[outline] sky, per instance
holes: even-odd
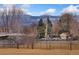
[[[68,12],[72,13],[70,12],[78,14],[79,10],[79,5],[77,4],[15,4],[16,8],[20,8],[27,14],[34,16],[47,15],[45,14],[50,15],[52,15],[57,16],[62,14],[63,13],[70,13]],[[6,8],[10,8],[14,5],[10,4],[0,4],[0,10],[4,10],[2,9],[8,7]]]

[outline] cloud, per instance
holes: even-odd
[[[47,9],[47,10],[40,13],[40,15],[53,15],[51,14],[55,13],[56,9],[51,8]]]
[[[14,6],[16,7],[16,4],[3,4],[2,7],[5,8],[10,8]],[[21,3],[20,8],[25,9],[29,8],[30,6],[31,8],[31,4],[22,4]]]
[[[14,9],[12,8],[17,6],[14,4],[3,4],[2,6],[3,10],[5,7],[7,10],[11,9],[9,10]]]
[[[29,9],[25,9],[21,8],[22,11],[26,13],[28,10]]]
[[[31,8],[31,4],[23,4],[19,7],[24,11],[25,14],[32,15],[31,11],[30,13],[29,10],[30,6]]]
[[[21,9],[24,13],[25,14],[32,15],[32,13],[27,10],[29,9]]]
[[[4,11],[4,9],[2,8],[0,8],[0,11]]]
[[[71,5],[67,7],[62,10],[62,13],[66,13],[71,12],[69,13],[79,12],[79,8],[78,10],[79,5],[73,6],[75,5]]]
[[[15,5],[11,4],[3,4],[2,6],[1,4],[0,11],[4,11],[5,7],[7,10],[7,11],[13,7]]]
[[[29,8],[32,6],[29,4],[21,4],[23,5],[19,5],[21,6],[17,8],[20,8],[25,14],[32,15],[31,11],[30,13],[28,9]],[[0,7],[0,11],[4,11],[4,7],[5,9],[6,7],[7,11],[12,9],[14,5],[17,9],[16,4],[4,4]]]
[[[27,12],[28,15],[32,15],[32,13],[31,12]]]
[[[52,13],[50,12],[55,12],[56,9],[49,9],[45,12]]]
[[[10,8],[16,5],[14,4],[3,4],[3,8]]]
[[[30,8],[31,6],[31,4],[23,4],[22,3],[21,8],[27,9],[25,8]]]

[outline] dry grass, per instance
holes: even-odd
[[[52,50],[48,49],[22,49],[10,48],[1,49],[3,48],[0,49],[0,54],[3,55],[68,55],[75,54],[79,54],[79,50],[71,50],[59,49],[50,49]]]

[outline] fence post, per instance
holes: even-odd
[[[17,42],[17,49],[19,49],[19,44]]]
[[[34,49],[34,38],[32,41],[32,49]]]
[[[34,43],[32,41],[32,49],[34,49]]]
[[[49,41],[49,49],[51,49],[51,41]]]
[[[70,50],[72,50],[72,38],[70,38]]]

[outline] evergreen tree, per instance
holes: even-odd
[[[47,29],[48,34],[51,34],[52,30],[52,24],[50,20],[49,21],[49,17],[47,17],[47,18],[48,30]]]
[[[44,24],[42,19],[40,19],[38,23],[37,32],[38,30],[38,38],[44,38],[45,36],[45,24]]]
[[[37,37],[39,38],[43,38],[48,35],[50,36],[52,32],[52,24],[50,20],[49,21],[49,17],[47,17],[46,21],[47,19],[46,24],[44,23],[42,19],[39,20],[37,29],[38,35]]]

